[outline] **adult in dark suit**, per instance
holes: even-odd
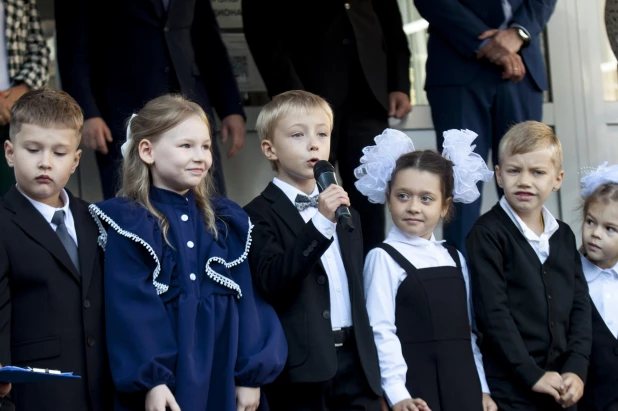
[[[85,146],[96,150],[105,198],[113,197],[117,188],[117,172],[120,161],[120,146],[125,141],[126,119],[150,100],[168,92],[179,92],[202,106],[212,122],[214,118],[213,106],[221,120],[221,134],[224,142],[230,135],[233,141],[228,156],[234,156],[243,146],[245,133],[243,111],[238,89],[210,2],[199,0],[114,0],[98,1],[64,0],[55,2],[59,70],[63,89],[76,99],[84,111],[85,117],[83,140]],[[213,138],[214,170],[220,194],[225,193],[217,141]]]
[[[415,5],[420,13],[429,23],[428,57],[426,68],[427,75],[425,88],[431,108],[433,121],[437,136],[438,147],[442,146],[443,140],[442,133],[449,129],[469,129],[478,133],[475,150],[486,160],[491,149],[493,164],[498,164],[498,145],[501,138],[511,125],[527,120],[542,121],[543,90],[547,89],[547,79],[541,51],[541,38],[542,32],[554,9],[557,0],[442,0],[438,2],[431,0],[414,0]],[[444,240],[464,253],[466,235],[480,214],[481,198],[480,198],[472,204],[456,204],[456,218],[444,227]]]
[[[382,394],[377,354],[365,304],[362,275],[363,267],[363,256],[360,252],[362,241],[359,213],[350,208],[356,229],[350,233],[338,224],[336,230],[349,290],[353,326],[350,334],[337,335],[341,340],[335,341],[335,334],[331,325],[331,303],[328,288],[337,286],[329,283],[321,257],[334,241],[323,236],[311,221],[305,223],[295,206],[281,189],[271,182],[261,194],[245,207],[255,226],[249,261],[256,280],[256,287],[278,313],[288,341],[288,359],[285,370],[276,383],[266,389],[268,401],[272,409],[289,411],[294,410],[349,409],[344,407],[323,408],[315,403],[300,405],[307,399],[317,400],[333,395],[331,391],[348,392],[351,401],[360,401],[367,398],[367,391],[376,398]],[[348,367],[357,372],[343,381],[337,380],[338,368]],[[346,347],[356,347],[348,358],[341,356]],[[353,403],[360,409],[370,409],[360,402]],[[358,399],[353,399],[362,392]]]
[[[385,235],[384,205],[372,204],[354,188],[355,177],[352,171],[359,165],[363,147],[374,144],[372,139],[388,127],[387,116],[402,118],[411,110],[409,95],[410,88],[409,71],[410,54],[396,0],[319,0],[308,2],[280,0],[242,0],[244,30],[247,41],[261,75],[271,96],[290,90],[306,90],[325,98],[333,108],[335,123],[331,138],[330,162],[337,162],[344,189],[348,192],[351,202],[362,216],[365,253],[383,240]]]
[[[0,202],[0,225],[2,232],[0,239],[0,362],[5,365],[28,366],[74,372],[83,378],[36,384],[14,384],[9,395],[19,410],[43,410],[48,409],[90,411],[106,411],[112,409],[113,390],[107,357],[104,328],[103,283],[103,255],[97,244],[98,231],[85,202],[67,193],[77,235],[80,267],[79,273],[57,234],[43,216],[14,185]]]

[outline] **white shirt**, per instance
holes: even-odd
[[[382,388],[391,406],[405,399],[412,398],[413,393],[408,392],[405,385],[407,368],[402,352],[401,344],[396,334],[395,317],[395,305],[398,288],[407,276],[406,271],[390,257],[386,251],[375,247],[367,256],[364,268],[364,285],[370,322],[372,327],[379,358]],[[385,241],[399,252],[418,269],[443,266],[457,266],[447,249],[432,235],[430,240],[406,235],[394,226]],[[478,374],[483,392],[489,393],[482,361],[482,355],[476,341],[476,335],[471,332],[472,349]],[[462,268],[462,272],[466,286],[468,306],[468,316],[471,324],[473,314],[469,303],[470,299],[469,276],[464,257],[459,252]]]
[[[590,296],[603,320],[614,337],[618,338],[618,263],[612,267],[607,269],[602,269],[595,265],[582,255],[581,257],[583,270],[585,276],[588,284]]]
[[[503,196],[500,201],[501,206],[527,240],[537,255],[542,264],[544,264],[550,253],[549,239],[559,228],[558,222],[549,211],[546,207],[542,207],[542,214],[544,225],[544,232],[539,236],[530,229],[517,214],[510,205],[504,196]]]
[[[347,275],[343,263],[340,248],[336,231],[336,223],[332,222],[318,212],[317,208],[313,207],[309,207],[299,213],[306,224],[310,219],[318,231],[325,237],[329,239],[334,237],[334,240],[321,257],[321,261],[327,274],[331,308],[330,313],[331,324],[333,329],[353,326],[352,319],[350,298]],[[273,178],[273,183],[282,190],[287,197],[294,203],[297,195],[300,194],[306,196],[308,195],[287,183],[277,178]],[[313,191],[309,197],[319,194],[317,184]]]
[[[64,210],[65,214],[65,217],[64,221],[68,232],[78,246],[78,243],[73,216],[69,206],[69,198],[64,188],[60,193],[60,197],[64,205],[60,208],[55,208],[32,199],[22,192],[17,185],[18,189],[24,196],[40,213],[50,225],[55,233],[57,226],[51,222],[54,214],[58,210]]]
[[[10,81],[8,65],[8,52],[6,34],[6,24],[5,9],[4,2],[0,1],[0,91],[4,91],[10,88]]]

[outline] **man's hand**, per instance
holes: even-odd
[[[388,116],[398,118],[396,119],[401,119],[405,116],[412,111],[412,106],[410,101],[410,97],[406,94],[399,91],[389,92],[389,111]]]
[[[509,28],[504,30],[498,30],[494,29],[488,30],[481,34],[478,39],[482,41],[491,38],[477,53],[477,58],[480,59],[485,57],[496,64],[505,56],[511,54],[518,53],[524,43],[517,33],[517,28]]]
[[[30,90],[29,86],[24,83],[21,83],[4,91],[0,91],[0,125],[6,125],[10,123],[10,111],[12,107],[19,98],[24,94]]]
[[[226,143],[230,134],[232,139],[232,144],[228,152],[228,158],[234,157],[244,146],[246,130],[245,129],[245,122],[243,117],[238,114],[233,114],[223,118],[221,126],[221,134],[222,142]]]
[[[509,79],[515,83],[517,83],[523,79],[526,73],[526,69],[522,59],[518,54],[511,54],[503,57],[498,63],[503,69],[502,78],[506,80]]]
[[[581,398],[584,392],[584,384],[580,377],[573,373],[568,372],[561,375],[563,379],[565,388],[565,392],[560,398],[559,402],[563,408],[567,408],[573,405],[578,402]]]
[[[113,141],[111,132],[104,120],[100,117],[93,117],[84,122],[82,137],[82,144],[87,148],[98,151],[104,154],[108,153],[107,143],[111,143]]]
[[[535,392],[543,394],[547,394],[551,396],[559,403],[561,396],[566,392],[566,388],[562,376],[556,372],[545,372],[545,373],[540,380],[536,382],[532,389]]]
[[[483,393],[482,395],[482,399],[483,411],[498,411],[498,408],[496,404],[488,393]]]

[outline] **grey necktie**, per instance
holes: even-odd
[[[298,211],[303,211],[308,208],[313,207],[318,207],[318,195],[317,195],[310,197],[304,195],[298,194],[295,199],[295,205]]]
[[[69,233],[64,221],[65,213],[63,210],[57,210],[54,214],[51,222],[57,226],[56,233],[64,246],[74,265],[78,273],[80,272],[79,265],[79,261],[78,248],[75,242]]]

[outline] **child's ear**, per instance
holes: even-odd
[[[270,161],[274,161],[278,160],[277,156],[276,155],[276,150],[272,142],[273,141],[267,140],[269,139],[265,139],[261,141],[261,149],[264,154]]]
[[[12,143],[10,140],[6,140],[4,144],[5,157],[9,167],[13,168],[14,166],[13,155],[14,157],[14,148]]]
[[[77,149],[74,155],[73,165],[71,169],[71,174],[73,174],[78,166],[81,158],[82,152],[82,150],[81,149]]]
[[[450,197],[445,200],[444,205],[441,212],[441,217],[443,218],[447,215],[450,208],[452,204],[454,198]]]
[[[562,170],[561,169],[559,173],[557,173],[557,174],[555,182],[552,188],[553,191],[558,191],[560,188],[564,178],[564,171]]]
[[[497,165],[495,167],[495,174],[497,183],[500,188],[503,188],[502,180],[501,178],[500,171],[500,167],[501,166]]]
[[[144,139],[139,142],[138,149],[139,155],[142,161],[151,166],[154,162],[153,145],[148,139]]]

